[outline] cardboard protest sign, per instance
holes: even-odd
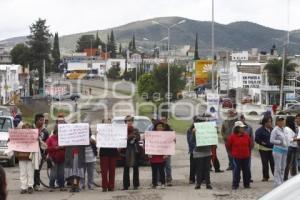
[[[11,150],[21,152],[38,152],[39,150],[38,131],[38,129],[9,129],[9,139],[8,146],[9,150]]]
[[[175,155],[175,143],[176,135],[174,131],[146,131],[145,134],[145,153],[148,155]]]
[[[97,147],[100,148],[126,148],[127,146],[127,125],[125,124],[97,124]]]
[[[58,124],[58,140],[59,146],[66,146],[89,145],[90,143],[89,128],[89,124],[87,123],[79,123],[75,124]]]
[[[203,122],[199,123],[194,123],[196,130],[196,146],[202,146],[217,145],[218,143],[218,137],[217,133],[216,122]]]

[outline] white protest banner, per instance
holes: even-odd
[[[175,155],[175,143],[176,135],[174,131],[146,131],[145,134],[145,153],[148,155]]]
[[[78,123],[76,124],[58,124],[58,140],[59,146],[70,146],[85,145],[89,145],[90,143],[89,128],[89,124],[87,123]]]
[[[219,106],[219,96],[218,94],[208,93],[207,96],[207,110],[206,112],[211,114],[213,118],[218,118]]]
[[[21,152],[37,152],[39,151],[38,134],[38,129],[9,129],[9,137],[10,141],[8,143],[8,149],[11,150]]]
[[[127,146],[127,125],[125,124],[97,124],[97,147],[100,148],[126,148]]]
[[[199,123],[194,123],[194,125],[196,129],[196,146],[202,146],[217,145],[218,143],[218,137],[217,133],[216,122],[201,122]]]

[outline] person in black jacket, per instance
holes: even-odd
[[[268,181],[269,177],[269,164],[273,175],[274,173],[274,161],[272,153],[273,144],[270,143],[270,138],[272,130],[272,118],[269,116],[262,118],[262,126],[258,129],[256,130],[255,135],[255,141],[259,146],[259,152],[261,157],[263,176],[262,182]]]

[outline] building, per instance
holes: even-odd
[[[22,69],[21,65],[0,65],[0,94],[1,102],[4,104],[6,104],[17,92],[18,94],[21,89],[25,88],[25,85],[20,86],[20,79],[19,74],[22,73]]]
[[[6,49],[4,47],[0,47],[0,64],[10,64],[12,63],[12,59],[10,53],[4,50]]]

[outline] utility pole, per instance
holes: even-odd
[[[215,46],[214,41],[215,43],[214,38],[214,0],[212,0],[212,17],[211,32],[211,49],[212,65],[212,92],[213,94],[215,90],[215,86],[214,71],[214,50]]]

